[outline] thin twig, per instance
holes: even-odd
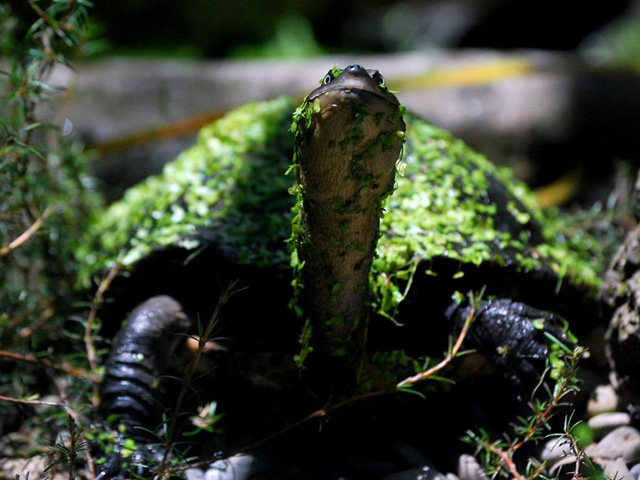
[[[22,328],[19,332],[19,336],[24,339],[30,337],[33,333],[38,331],[55,313],[55,309],[51,307],[48,307],[29,325]]]
[[[570,386],[570,377],[575,373],[572,369],[563,379],[544,411],[536,415],[536,419],[533,425],[527,433],[528,434],[518,442],[509,447],[510,451],[514,452],[521,448],[525,444],[530,441],[539,428],[547,423],[552,413],[558,405],[560,401],[566,394]]]
[[[119,272],[120,268],[120,264],[116,263],[110,270],[99,286],[95,294],[92,302],[90,311],[85,324],[83,339],[87,353],[87,357],[91,371],[96,372],[98,368],[98,358],[94,342],[93,333],[97,319],[97,314],[98,310],[104,301],[104,296],[113,281]],[[95,413],[99,406],[99,391],[97,382],[94,381],[92,400],[92,406]]]
[[[43,213],[43,214],[34,221],[31,226],[20,235],[8,244],[1,248],[0,249],[0,258],[5,256],[25,243],[41,228],[44,222],[47,218],[52,212],[54,208],[48,207]]]
[[[471,432],[467,433],[476,443],[489,451],[490,453],[498,458],[498,469],[505,467],[513,477],[514,479],[519,480],[525,478],[518,471],[513,459],[514,454],[526,444],[532,440],[539,429],[547,424],[554,411],[559,405],[561,400],[570,390],[575,376],[576,364],[581,354],[581,350],[574,350],[572,357],[570,359],[570,367],[568,372],[563,376],[562,380],[556,387],[555,392],[549,400],[544,410],[535,413],[534,422],[523,437],[517,442],[510,445],[505,449],[499,448],[495,445],[481,439]],[[536,408],[531,406],[532,410],[536,412]]]
[[[415,376],[406,379],[392,387],[352,396],[340,402],[326,406],[311,413],[305,417],[286,426],[280,430],[257,441],[227,454],[226,458],[248,452],[265,444],[272,440],[288,433],[315,419],[320,419],[352,404],[379,396],[397,393],[403,387],[425,380],[442,369],[456,357],[469,330],[471,324],[475,317],[477,309],[477,303],[481,295],[474,296],[470,293],[472,307],[458,336],[454,345],[450,350],[445,359],[437,365]],[[202,460],[177,467],[174,471],[178,472],[191,468],[206,466],[221,458],[215,457]]]
[[[233,289],[235,288],[236,282],[232,282],[220,295],[216,306],[203,333],[200,337],[198,347],[193,359],[188,368],[171,417],[168,427],[165,441],[163,457],[159,468],[160,478],[165,478],[164,474],[170,474],[170,471],[165,472],[166,467],[173,442],[177,421],[180,415],[186,395],[190,391],[193,377],[196,371],[207,342],[212,332],[215,325],[221,309],[227,302],[232,295],[238,291]]]
[[[493,444],[490,444],[482,439],[476,438],[475,441],[484,448],[489,451],[499,459],[500,465],[506,467],[506,468],[515,480],[524,480],[524,478],[517,469],[516,465],[513,461],[512,456],[514,452],[510,449],[504,450],[497,447]]]
[[[96,380],[95,375],[64,363],[60,365],[56,365],[49,360],[42,358],[38,358],[31,354],[25,355],[0,349],[0,357],[8,358],[14,360],[39,365],[43,367],[57,370],[78,377],[82,377],[94,381]]]
[[[49,27],[53,29],[56,34],[60,34],[59,28],[53,21],[49,15],[43,10],[33,1],[29,1],[29,4],[38,15]]]
[[[31,400],[12,397],[5,396],[0,394],[0,401],[29,405],[42,405],[46,406],[67,407],[64,403],[36,400]]]
[[[471,308],[469,313],[466,318],[460,333],[454,345],[448,352],[444,359],[436,365],[413,376],[405,379],[398,383],[397,387],[401,388],[409,386],[425,380],[431,377],[444,368],[456,358],[472,323],[475,318],[477,309],[477,297],[473,297],[471,293],[469,295],[471,299]]]
[[[255,449],[269,442],[302,426],[312,420],[326,417],[338,410],[354,403],[379,396],[397,393],[396,388],[389,388],[350,397],[338,403],[316,410],[305,417],[294,422],[286,426],[280,430],[246,446],[237,449],[225,455],[226,458],[241,454]],[[191,468],[203,467],[209,465],[215,461],[220,460],[221,456],[200,460],[183,465],[177,467],[174,471],[179,472]]]

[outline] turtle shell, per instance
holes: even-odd
[[[214,308],[220,288],[237,279],[240,287],[248,287],[228,309],[230,317],[249,318],[266,343],[282,336],[283,328],[300,329],[288,306],[291,295],[291,263],[296,261],[287,242],[295,214],[294,175],[287,173],[293,154],[293,137],[289,130],[295,105],[291,98],[281,97],[274,100],[242,106],[201,131],[195,145],[165,167],[163,172],[128,190],[122,199],[97,216],[88,234],[89,240],[79,253],[83,266],[81,277],[86,281],[118,262],[123,273],[112,287],[118,318],[150,295],[169,294],[179,299],[190,313],[204,316]],[[594,240],[575,232],[559,215],[543,212],[526,186],[448,133],[414,116],[406,114],[407,140],[399,166],[395,191],[386,202],[379,243],[371,274],[372,307],[380,319],[388,318],[404,323],[418,312],[430,315],[449,303],[452,292],[487,287],[488,294],[513,297],[543,308],[566,314],[598,287],[600,260]],[[277,327],[265,318],[284,319]]]

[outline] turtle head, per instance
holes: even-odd
[[[337,106],[342,103],[360,102],[374,109],[383,111],[387,109],[394,111],[401,105],[395,95],[388,90],[384,78],[378,70],[366,69],[358,64],[353,64],[341,70],[335,67],[326,74],[321,81],[321,86],[312,91],[308,96],[308,101],[313,102],[318,100],[324,115],[341,110]]]
[[[311,92],[294,114],[293,130],[296,138],[296,160],[300,183],[308,197],[306,203],[317,202],[322,199],[332,202],[335,210],[339,198],[343,200],[342,208],[368,208],[360,201],[363,193],[370,191],[379,201],[391,192],[395,176],[395,168],[404,140],[405,125],[402,116],[405,110],[394,94],[388,90],[383,76],[377,71],[354,64],[342,69],[335,67],[324,76],[319,87]]]
[[[373,155],[365,149],[374,149],[377,144],[396,161],[403,141],[403,134],[405,127],[402,117],[404,109],[394,94],[388,90],[383,76],[376,70],[367,69],[355,63],[341,70],[335,67],[326,74],[321,81],[321,85],[310,93],[296,113],[297,127],[295,131],[299,146],[312,148],[314,153],[337,147],[344,153],[357,160],[362,155]],[[373,152],[377,158],[380,152]]]
[[[393,191],[396,166],[403,145],[405,126],[402,116],[404,110],[395,96],[387,89],[383,76],[376,70],[368,70],[359,65],[351,65],[342,70],[335,67],[322,79],[320,87],[311,92],[294,114],[295,156],[299,187],[300,225],[294,231],[300,268],[301,306],[312,334],[310,344],[333,355],[349,355],[362,350],[362,337],[369,301],[369,271],[378,239],[383,200]]]

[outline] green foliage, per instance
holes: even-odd
[[[49,465],[45,471],[47,471],[59,464],[66,464],[68,473],[68,480],[74,480],[75,477],[73,473],[76,461],[80,453],[87,449],[87,443],[81,440],[81,431],[76,424],[74,420],[70,414],[68,417],[68,438],[66,442],[62,435],[57,443],[49,449],[59,458]]]
[[[58,105],[63,99],[64,89],[51,85],[50,77],[54,68],[69,67],[82,53],[88,33],[87,24],[90,2],[86,0],[26,1],[24,6],[29,15],[17,16],[6,2],[0,3],[0,57],[4,59],[0,73],[0,272],[0,341],[4,349],[34,353],[30,362],[11,365],[0,372],[0,394],[21,398],[29,393],[45,391],[47,386],[39,362],[43,356],[51,366],[61,365],[64,353],[67,366],[78,359],[71,354],[84,346],[72,340],[81,330],[74,316],[79,305],[72,295],[77,268],[73,254],[89,213],[100,201],[91,191],[91,182],[85,172],[86,159],[80,145],[62,137],[65,119],[58,116]],[[67,393],[75,395],[80,391],[90,391],[85,382],[79,380],[73,383]],[[0,416],[17,414],[13,403],[0,402]],[[54,417],[55,423],[63,424],[67,415]]]
[[[633,68],[637,63],[640,58],[640,14],[636,4],[626,14],[611,22],[598,31],[590,35],[581,45],[581,49],[584,53],[600,62],[610,64],[615,63],[628,66]]]
[[[305,17],[295,14],[288,14],[280,18],[275,27],[272,38],[262,45],[246,46],[236,48],[232,50],[231,56],[250,58],[281,58],[285,59],[300,58],[309,58],[318,56],[325,53],[322,47],[316,41],[311,24]]]
[[[586,354],[582,347],[571,349],[556,338],[548,337],[549,357],[549,366],[532,395],[528,404],[532,413],[526,417],[519,417],[513,427],[513,439],[504,434],[502,439],[492,440],[490,434],[483,430],[476,432],[467,432],[466,441],[476,446],[481,454],[486,473],[493,478],[502,478],[531,479],[539,477],[542,467],[527,463],[524,475],[519,472],[521,465],[517,459],[517,452],[529,443],[535,443],[549,436],[550,422],[560,406],[567,406],[566,397],[577,391],[579,381],[576,375],[579,360]],[[594,473],[596,468],[583,453],[573,432],[574,426],[568,418],[565,422],[565,430],[560,440],[569,442],[574,453],[580,457]]]
[[[187,437],[194,436],[203,431],[214,433],[217,423],[221,420],[225,413],[217,413],[217,401],[212,401],[200,408],[198,415],[191,418],[191,423],[196,427],[192,430],[183,434]]]

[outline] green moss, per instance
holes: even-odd
[[[279,98],[272,101],[243,106],[201,131],[196,145],[185,152],[159,175],[128,191],[125,198],[97,217],[88,235],[92,239],[78,252],[87,278],[116,261],[129,266],[154,250],[177,246],[196,251],[204,245],[212,244],[241,263],[259,265],[292,265],[294,285],[299,281],[298,271],[303,267],[294,250],[285,245],[286,237],[302,244],[306,241],[295,202],[300,189],[294,182],[296,166],[291,167],[293,152],[293,135],[303,134],[315,105],[295,109],[293,125],[290,118],[295,106],[289,98]],[[442,256],[456,261],[478,265],[490,260],[504,266],[516,263],[525,271],[548,267],[559,275],[559,286],[565,274],[578,283],[597,288],[601,263],[596,242],[578,230],[555,211],[545,212],[540,209],[531,191],[507,170],[498,168],[448,133],[406,114],[407,131],[403,162],[399,165],[394,194],[380,202],[379,209],[385,211],[381,226],[381,234],[370,280],[376,311],[392,318],[418,268],[432,275],[431,259]],[[487,192],[494,184],[504,190],[505,204],[490,203]],[[532,234],[526,227],[531,221],[541,226],[542,243],[532,246]],[[495,227],[509,215],[515,227],[510,231]],[[333,208],[344,209],[357,207],[336,202]],[[389,139],[381,138],[382,149]]]
[[[205,244],[213,244],[240,263],[281,264],[288,261],[289,254],[283,242],[290,234],[288,216],[295,200],[286,192],[293,181],[284,175],[290,161],[293,140],[288,132],[293,104],[290,98],[282,97],[269,102],[249,104],[235,110],[219,121],[202,129],[195,145],[165,167],[161,175],[152,177],[126,192],[125,197],[96,218],[89,232],[90,242],[78,252],[85,265],[84,278],[116,261],[125,266],[131,265],[155,250],[173,246],[194,250]]]
[[[543,212],[529,189],[513,177],[510,171],[498,168],[448,133],[408,114],[405,119],[407,123],[407,142],[402,173],[397,179],[396,192],[386,201],[377,256],[373,264],[371,282],[378,311],[386,316],[395,310],[404,297],[399,286],[417,266],[432,258],[443,256],[459,262],[479,265],[489,260],[502,265],[517,263],[525,271],[550,267],[559,277],[559,283],[566,274],[577,283],[597,288],[602,259],[598,255],[598,248],[587,235],[577,232],[567,236],[567,227],[557,212]],[[506,190],[506,207],[502,208],[490,202],[487,192],[491,186],[491,177]],[[531,234],[525,227],[532,219],[541,226],[542,243],[531,247]],[[516,233],[497,228],[510,214],[513,225],[522,225],[523,231],[514,239]]]

